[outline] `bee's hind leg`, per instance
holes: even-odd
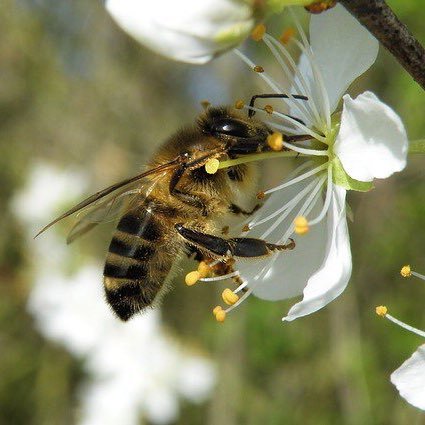
[[[291,239],[284,245],[272,244],[260,239],[242,237],[226,239],[216,236],[204,233],[184,227],[183,224],[177,223],[175,227],[177,231],[187,242],[216,257],[222,257],[226,258],[230,257],[251,258],[267,256],[276,251],[291,250],[295,247],[295,242]]]

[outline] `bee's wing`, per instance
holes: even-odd
[[[34,236],[37,237],[58,222],[76,213],[84,210],[85,214],[73,227],[67,241],[71,242],[94,227],[100,222],[111,217],[115,211],[123,207],[126,201],[129,208],[131,208],[142,192],[143,181],[147,176],[164,174],[168,170],[175,167],[179,162],[179,158],[176,159],[108,187],[90,196],[48,224]],[[142,193],[147,193],[145,189]]]
[[[67,244],[71,243],[79,237],[83,235],[101,223],[112,221],[118,216],[136,206],[140,201],[142,195],[146,195],[142,184],[138,183],[138,188],[115,194],[106,196],[105,198],[88,205],[77,213],[78,219],[71,229],[67,237]]]

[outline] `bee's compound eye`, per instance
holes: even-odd
[[[250,137],[249,130],[247,125],[241,121],[235,119],[229,118],[223,118],[214,121],[211,128],[211,134],[222,134],[235,137],[246,138]]]

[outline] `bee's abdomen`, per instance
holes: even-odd
[[[161,223],[160,218],[154,215],[147,209],[139,209],[123,216],[119,222],[116,231],[110,244],[104,270],[104,284],[107,301],[119,317],[125,321],[136,313],[141,311],[152,304],[162,287],[172,265],[172,256],[164,243],[166,229]]]

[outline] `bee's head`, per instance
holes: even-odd
[[[209,107],[198,119],[197,124],[202,133],[208,136],[211,136],[227,144],[229,148],[228,153],[230,157],[236,154],[246,154],[261,151],[266,145],[267,136],[272,133],[269,128],[262,122],[251,118],[245,117],[228,107]]]

